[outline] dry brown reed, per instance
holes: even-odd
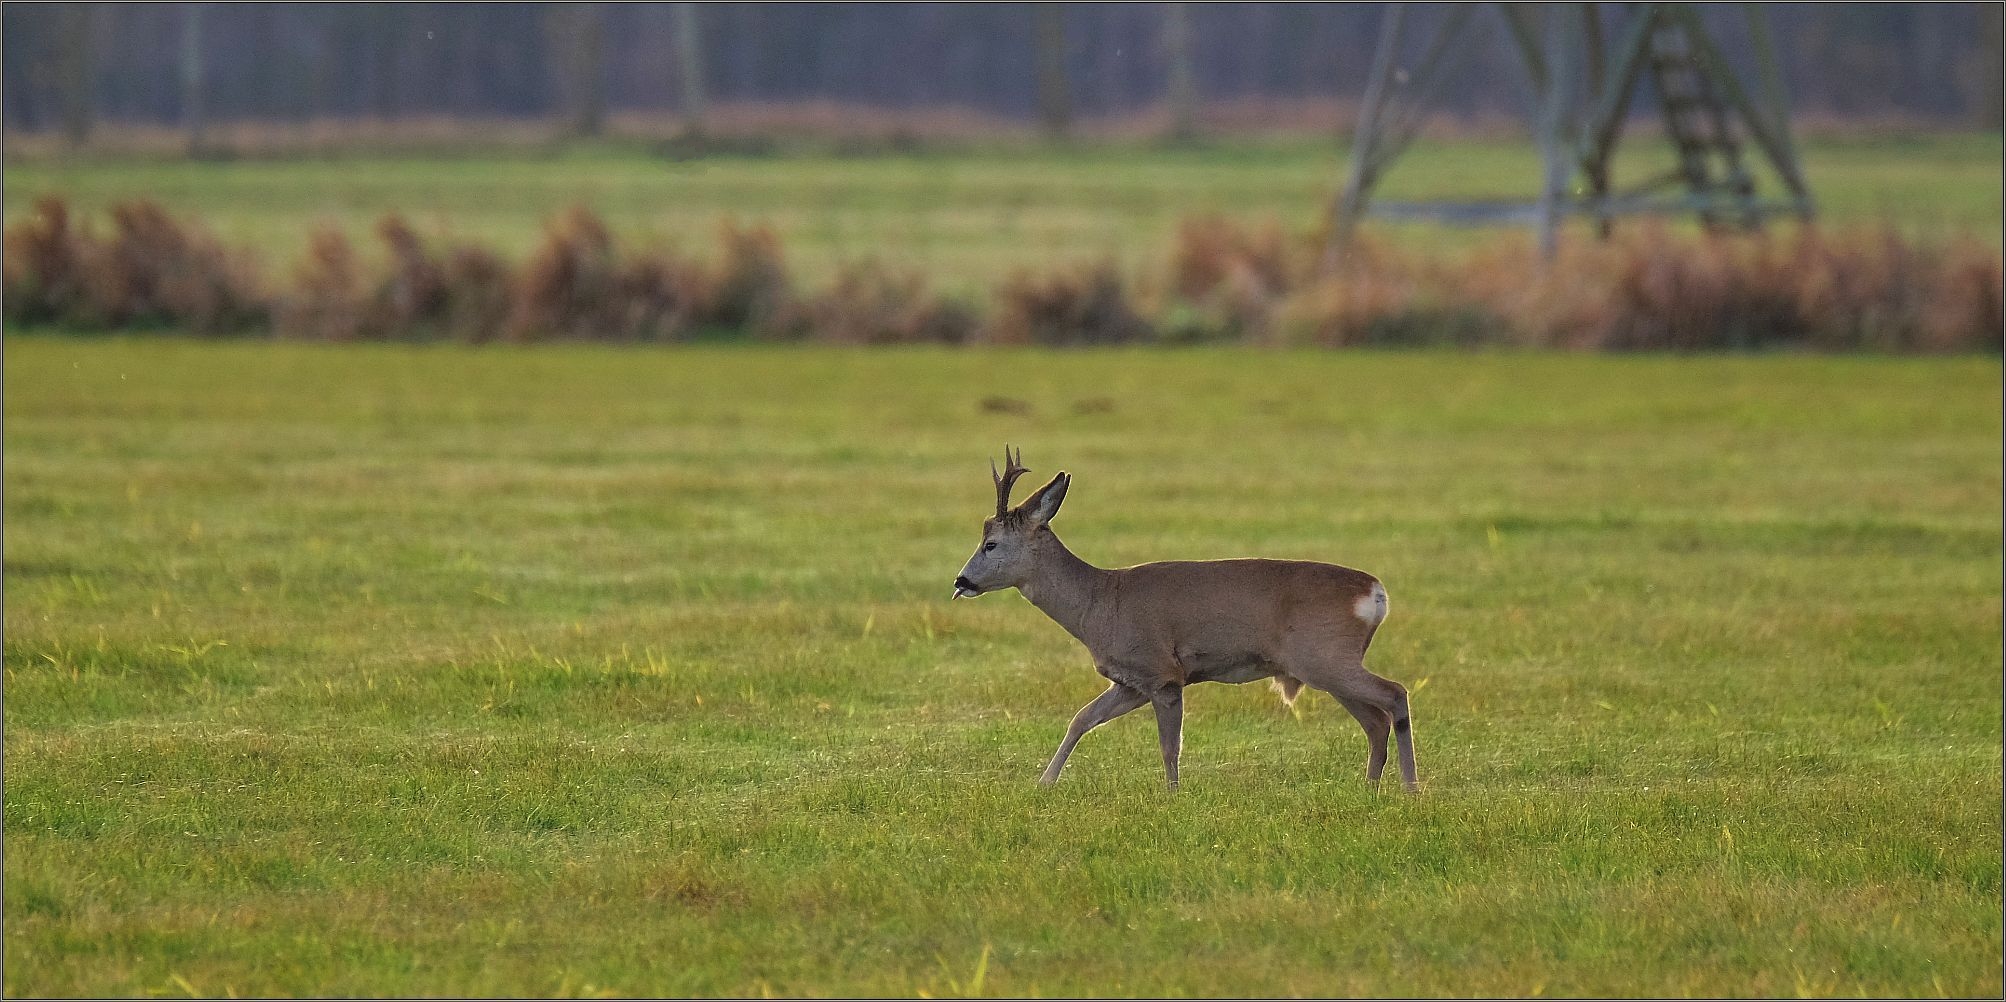
[[[72,227],[67,203],[59,197],[45,196],[36,202],[32,211],[4,231],[4,255],[0,255],[0,302],[4,302],[5,316],[10,324],[37,324],[61,322],[71,318],[84,300],[85,275],[88,265],[84,241]]]
[[[868,262],[845,264],[824,289],[800,289],[772,230],[725,221],[707,261],[656,248],[623,249],[601,219],[581,206],[551,219],[541,243],[518,265],[475,245],[437,249],[401,216],[387,216],[374,228],[379,253],[364,255],[338,227],[312,233],[305,254],[275,289],[263,282],[247,256],[224,247],[206,230],[145,201],[115,204],[106,236],[79,222],[60,198],[45,198],[5,232],[4,315],[10,326],[45,324],[98,329],[190,329],[207,333],[274,331],[278,336],[333,341],[394,339],[676,341],[706,330],[725,336],[854,344],[1095,345],[1203,340],[1317,346],[1463,344],[1614,350],[2000,351],[2002,334],[2001,253],[1972,240],[1921,241],[1888,229],[1831,230],[1808,226],[1755,235],[1685,235],[1659,224],[1630,224],[1611,241],[1569,240],[1556,260],[1542,264],[1524,236],[1505,236],[1453,257],[1429,256],[1362,239],[1326,274],[1315,239],[1211,216],[1187,220],[1179,229],[1159,278],[1144,277],[1144,294],[1109,261],[1014,274],[994,288],[985,314],[931,292],[924,275]]]
[[[814,339],[839,344],[964,344],[974,336],[980,320],[968,306],[937,297],[929,291],[925,277],[915,272],[890,269],[872,260],[840,268],[830,289],[806,303],[804,320]]]
[[[443,266],[443,283],[448,293],[443,325],[444,333],[455,340],[471,343],[485,343],[499,336],[510,316],[512,297],[512,271],[502,258],[480,247],[460,246],[446,254]]]
[[[980,340],[1001,345],[1043,345],[1066,346],[1107,345],[1149,340],[1155,336],[1155,327],[1140,314],[1119,270],[1110,262],[1102,261],[1073,270],[1056,270],[1038,274],[1018,271],[997,288],[992,315],[978,336]]]
[[[764,226],[745,227],[729,219],[720,224],[718,235],[721,259],[709,283],[704,320],[708,326],[742,329],[755,337],[776,338],[803,335],[804,330],[778,236]]]
[[[365,331],[361,299],[364,280],[357,254],[345,234],[330,226],[321,226],[310,235],[307,254],[293,269],[291,285],[276,310],[276,332],[280,337],[334,341],[358,340]]]
[[[5,238],[4,290],[6,318],[12,323],[61,323],[87,327],[140,329],[174,327],[209,334],[238,332],[268,326],[271,315],[259,280],[246,255],[228,249],[204,228],[175,219],[153,202],[125,202],[111,208],[112,233],[103,237],[74,222],[65,202],[45,196],[28,216],[7,229]]]
[[[1351,246],[1334,272],[1314,276],[1315,246],[1214,219],[1188,222],[1170,261],[1171,285],[1186,307],[1229,338],[1331,346],[1370,344],[1496,344],[1604,350],[1728,350],[1778,348],[1889,352],[1999,351],[2002,337],[2000,253],[1969,240],[1923,243],[1887,229],[1836,232],[1810,226],[1766,234],[1681,235],[1658,223],[1632,224],[1611,241],[1566,241],[1556,260],[1544,264],[1524,236],[1503,236],[1466,255],[1447,259],[1397,252],[1367,239]]]

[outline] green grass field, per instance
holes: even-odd
[[[2001,370],[1998,360],[1333,353],[338,347],[10,336],[5,351],[5,990],[7,994],[1288,994],[1997,995],[2001,990]],[[1089,735],[1056,788],[1033,784],[1074,710],[1101,687],[1074,643],[1015,594],[946,600],[992,498],[986,461],[1011,441],[1038,473],[1076,476],[1059,528],[1078,553],[1099,563],[1259,554],[1335,560],[1378,573],[1394,597],[1371,664],[1413,688],[1424,794],[1365,790],[1363,737],[1339,706],[1312,693],[1292,715],[1262,686],[1200,686],[1189,695],[1183,791],[1166,793],[1146,713]],[[982,408],[991,395],[1022,400],[1025,414]]]
[[[1012,269],[1107,257],[1137,269],[1162,262],[1179,219],[1212,211],[1247,220],[1272,218],[1295,230],[1311,230],[1344,175],[1344,151],[1338,144],[1300,140],[1249,140],[1210,150],[1174,151],[1115,146],[1056,151],[1037,147],[881,157],[726,157],[676,163],[621,145],[546,155],[394,156],[200,163],[127,159],[7,165],[5,217],[11,222],[44,193],[63,193],[86,212],[142,195],[197,217],[278,264],[304,252],[307,231],[320,222],[344,226],[357,236],[381,212],[405,211],[422,230],[521,253],[535,242],[546,218],[574,203],[598,210],[625,237],[708,254],[718,220],[726,216],[772,225],[783,237],[794,264],[815,279],[839,262],[869,257],[921,269],[952,291],[986,288]],[[1996,133],[1898,138],[1812,140],[1804,143],[1804,161],[1826,220],[1836,224],[1890,224],[1919,233],[1966,235],[1997,246],[2001,227],[2001,139]],[[1384,192],[1388,198],[1525,197],[1536,189],[1537,156],[1523,141],[1422,142],[1389,173]],[[1663,171],[1671,155],[1647,142],[1634,147],[1616,167],[1619,185]],[[1454,249],[1485,239],[1491,232],[1412,225],[1398,228],[1401,239]]]

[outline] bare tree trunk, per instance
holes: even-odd
[[[1909,78],[1902,85],[1916,110],[1929,117],[1940,117],[1949,98],[1950,74],[1944,71],[1949,65],[1949,39],[1944,21],[1949,12],[1944,5],[1917,3],[1907,9],[1911,24],[1909,52],[1903,66]]]
[[[1070,130],[1072,111],[1065,61],[1064,5],[1056,2],[1042,2],[1035,5],[1036,74],[1040,117],[1044,130],[1051,139],[1064,139]]]
[[[1167,99],[1170,112],[1169,138],[1176,142],[1188,142],[1196,138],[1196,90],[1192,51],[1192,40],[1188,4],[1180,1],[1165,4],[1164,43],[1168,67]]]
[[[693,136],[701,136],[706,129],[707,101],[704,66],[697,4],[688,2],[676,2],[671,7],[674,41],[680,73],[680,104],[686,133]]]
[[[2006,9],[1996,3],[1980,4],[1980,42],[1984,56],[1980,62],[1984,75],[1982,99],[1979,103],[1980,125],[1988,129],[2000,129],[2006,117]]]
[[[90,138],[95,108],[93,34],[96,7],[88,3],[63,4],[60,12],[57,64],[63,132],[67,145],[80,148]]]
[[[394,5],[386,3],[370,3],[364,16],[370,54],[368,88],[369,100],[372,116],[381,121],[391,121],[401,113],[401,105],[398,78],[402,41],[397,22],[401,15]]]
[[[564,103],[564,135],[574,139],[593,138],[602,134],[605,112],[605,98],[602,19],[599,3],[567,3],[552,6],[549,16],[549,26],[561,96]]]
[[[307,22],[312,41],[307,53],[308,73],[306,118],[310,124],[329,116],[336,107],[336,80],[339,60],[355,58],[354,36],[323,12],[319,17]]]
[[[190,156],[202,156],[207,152],[204,65],[202,51],[202,22],[205,4],[199,2],[184,4],[182,11],[182,24],[180,54],[181,116],[187,135],[187,151]]]
[[[1581,7],[1584,29],[1586,94],[1589,102],[1599,100],[1605,87],[1605,69],[1606,45],[1603,30],[1602,13],[1598,3],[1582,3]],[[1611,192],[1609,155],[1614,142],[1612,136],[1609,142],[1596,142],[1591,155],[1584,157],[1583,167],[1588,179],[1590,196],[1599,207]],[[1609,215],[1598,208],[1594,223],[1598,237],[1605,240],[1613,235],[1613,223]]]

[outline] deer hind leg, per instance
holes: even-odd
[[[1330,693],[1349,709],[1354,701],[1383,713],[1389,722],[1389,728],[1397,744],[1399,764],[1404,787],[1409,792],[1419,791],[1408,696],[1405,686],[1367,671],[1360,663],[1354,662],[1349,667],[1333,665],[1304,673],[1307,683]],[[1374,760],[1383,763],[1383,738],[1377,744]],[[1374,733],[1367,724],[1368,737]]]
[[[1333,694],[1333,698],[1338,702],[1358,721],[1369,740],[1369,754],[1366,772],[1367,782],[1376,788],[1379,783],[1388,754],[1388,741],[1392,726],[1391,716],[1375,705],[1354,698]]]
[[[1039,785],[1049,785],[1056,781],[1067,759],[1080,739],[1093,728],[1129,712],[1148,702],[1149,698],[1133,688],[1120,683],[1113,683],[1104,693],[1083,707],[1075,716],[1060,747],[1041,777]]]
[[[1417,792],[1419,788],[1409,701],[1407,689],[1399,683],[1373,674],[1361,668],[1359,673],[1378,698],[1372,701],[1390,716],[1392,730],[1397,746],[1398,759],[1404,788],[1409,792]]]

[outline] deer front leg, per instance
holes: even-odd
[[[1178,769],[1181,749],[1182,697],[1180,687],[1170,687],[1164,689],[1152,697],[1156,713],[1159,733],[1159,740],[1169,788],[1175,790],[1179,783]]]
[[[1060,747],[1041,777],[1039,785],[1049,785],[1056,781],[1067,759],[1079,740],[1094,727],[1134,710],[1149,700],[1142,693],[1116,681],[1098,697],[1086,705],[1076,714]]]

